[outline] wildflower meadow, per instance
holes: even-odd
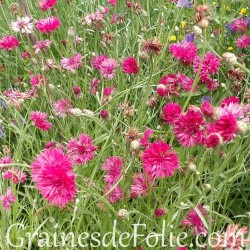
[[[120,249],[133,250],[162,249],[187,250],[194,249],[237,250],[250,249],[250,83],[250,0],[133,0],[0,0],[0,250],[19,249],[27,250],[46,249]]]

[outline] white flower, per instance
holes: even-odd
[[[32,22],[31,18],[26,16],[27,17],[18,18],[16,22],[12,21],[10,25],[12,30],[15,32],[18,32],[25,33],[29,34],[33,32],[34,24]]]

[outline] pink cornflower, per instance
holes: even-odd
[[[95,69],[100,70],[100,66],[103,61],[109,58],[105,55],[101,55],[94,57],[92,60],[92,64]]]
[[[59,28],[61,24],[60,20],[56,17],[54,16],[50,16],[52,17],[46,17],[48,18],[38,20],[37,24],[36,25],[37,29],[42,33],[49,33],[53,32]]]
[[[93,159],[96,151],[97,150],[97,146],[94,146],[94,145],[91,138],[86,134],[80,134],[78,137],[79,141],[75,138],[71,138],[71,139],[67,145],[67,152],[70,157],[75,164],[85,164]]]
[[[209,130],[210,130],[216,133],[220,134],[224,141],[228,141],[234,138],[237,131],[237,122],[233,115],[231,114],[227,114],[229,115],[224,115],[220,117],[217,121],[211,124],[210,123]]]
[[[77,53],[75,53],[73,57],[67,58],[63,58],[61,61],[62,68],[63,68],[71,72],[73,72],[77,69],[80,68],[82,60],[82,58],[83,58],[81,54]]]
[[[56,145],[54,141],[48,141],[50,142],[46,143],[45,148],[46,149],[54,148]]]
[[[245,235],[247,236],[249,232],[249,228],[245,227],[240,228],[240,225],[236,224],[237,225],[233,225],[229,224],[227,227],[226,232],[221,235],[220,235],[219,239],[217,238],[214,239],[217,246],[214,248],[217,250],[223,250],[221,249],[230,250],[243,250],[243,246],[244,248],[249,242],[250,244],[250,238],[244,239]]]
[[[154,213],[155,217],[159,218],[165,215],[166,213],[165,209],[160,208],[156,208],[158,209],[155,209]]]
[[[59,207],[65,207],[69,202],[73,200],[76,195],[77,191],[76,190],[75,175],[73,172],[72,163],[70,157],[64,154],[64,152],[60,149],[54,148],[56,149],[47,149],[43,152],[38,155],[31,165],[31,169],[32,181],[35,182],[37,188],[43,197],[48,200],[51,205],[55,205]]]
[[[22,183],[26,180],[27,176],[25,172],[22,173],[21,171],[15,168],[14,169],[5,171],[3,174],[3,178],[7,180],[9,180],[16,184],[21,183]]]
[[[97,90],[97,86],[99,85],[101,81],[99,79],[95,78],[94,77],[90,83],[89,82],[90,85],[89,90],[91,94],[96,94]]]
[[[154,189],[153,178],[141,173],[137,173],[139,174],[135,174],[132,179],[131,192],[131,197],[134,198],[138,198],[144,196],[148,196],[148,193],[150,189],[152,190]]]
[[[175,95],[179,95],[178,88],[178,82],[177,78],[175,74],[168,74],[160,79],[157,88],[157,93],[158,95],[163,97],[169,95],[167,96]]]
[[[187,250],[187,248],[185,247],[178,247],[177,250]]]
[[[113,6],[115,6],[117,2],[117,0],[108,0],[108,3],[112,5]]]
[[[200,233],[208,234],[207,233],[207,231],[202,221],[202,220],[199,215],[196,211],[196,209],[199,210],[199,211],[204,218],[206,218],[206,213],[202,205],[200,203],[195,210],[195,208],[191,209],[191,210],[187,215],[186,219],[183,220],[181,224],[183,228],[184,227],[193,228],[194,230],[194,234],[197,235]]]
[[[221,62],[220,58],[217,57],[210,51],[206,53],[204,58],[202,62],[202,57],[197,56],[194,61],[193,69],[195,74],[198,74],[200,68],[200,78],[202,82],[206,83],[208,90],[214,90],[217,88],[218,84],[218,83],[211,78],[211,75],[213,75],[217,73],[221,64]]]
[[[123,165],[121,158],[117,156],[111,156],[106,160],[101,168],[102,170],[106,170],[107,172],[107,173],[104,177],[106,183],[111,184],[115,184],[121,176],[122,172],[122,163]]]
[[[181,106],[177,103],[170,103],[166,104],[163,108],[163,112],[164,118],[165,119],[167,123],[172,124],[174,124],[177,119],[178,119],[180,115],[182,110]]]
[[[30,114],[30,120],[33,122],[34,126],[43,131],[46,131],[50,129],[52,125],[52,124],[47,121],[48,115],[46,113],[38,111],[32,111]]]
[[[237,39],[237,47],[241,49],[246,48],[248,48],[250,45],[250,35],[244,35],[240,37]]]
[[[57,4],[57,0],[42,0],[41,6],[41,10],[44,11],[48,10],[49,9],[53,9],[56,4]]]
[[[228,28],[234,33],[238,31],[242,33],[244,33],[247,29],[248,25],[248,21],[246,19],[242,18],[239,18],[237,19],[232,22],[228,24],[227,25]]]
[[[52,41],[51,41],[47,39],[46,40],[42,40],[37,42],[37,44],[32,47],[35,49],[35,54],[39,54],[40,51],[45,51],[45,50],[50,48],[51,47]]]
[[[107,194],[113,187],[113,185],[112,184],[108,184],[105,188],[104,191],[104,195],[107,196],[111,204],[115,203],[117,201],[121,201],[122,199],[122,191],[121,187],[117,186],[116,186],[112,192],[107,195]]]
[[[142,161],[143,167],[146,173],[150,176],[154,178],[158,178],[169,177],[173,175],[175,170],[179,167],[179,163],[180,163],[177,153],[175,151],[171,150],[172,147],[166,143],[160,140],[161,141],[151,143],[147,149],[143,152],[142,157]]]
[[[74,108],[73,107],[70,101],[66,98],[65,99],[57,100],[59,101],[55,102],[53,106],[55,115],[63,118],[66,117],[66,114],[69,113],[70,109]]]
[[[219,111],[221,116],[232,114],[235,119],[244,118],[244,113],[243,108],[238,104],[234,103],[230,103],[227,105],[222,106],[224,107],[219,107]]]
[[[193,85],[194,81],[194,79],[187,76],[181,73],[178,73],[177,76],[178,82],[181,86],[183,90],[188,92],[192,90]],[[195,93],[197,90],[197,85],[194,90]]]
[[[42,75],[32,75],[30,79],[30,81],[31,85],[36,86],[41,85],[45,85],[46,81],[47,81],[46,77],[45,77]]]
[[[33,30],[34,26],[30,17],[26,16],[24,17],[22,17],[18,18],[16,22],[11,22],[10,27],[11,25],[11,29],[15,32],[19,32],[29,34],[33,32]]]
[[[193,110],[189,110],[184,114],[180,115],[178,119],[175,121],[174,128],[174,132],[180,144],[185,147],[191,147],[197,144],[201,144],[203,139],[204,139],[204,130],[203,126],[205,126],[205,123],[202,114],[198,111]]]
[[[115,71],[118,66],[118,62],[114,59],[110,58],[106,59],[100,64],[100,70],[99,68],[100,73],[104,78],[113,79],[115,74]]]
[[[137,74],[139,70],[139,67],[138,67],[136,59],[132,57],[129,57],[125,59],[124,60],[122,64],[122,69],[124,73],[131,74]]]
[[[184,65],[188,65],[191,64],[197,55],[197,48],[195,44],[191,42],[185,42],[187,41],[180,43],[175,43],[170,45],[169,49],[170,53],[175,57],[173,58],[180,60]]]
[[[16,37],[12,36],[7,36],[9,35],[5,36],[0,40],[0,49],[4,49],[5,50],[10,51],[19,46],[19,41]]]
[[[16,202],[16,198],[10,187],[8,187],[6,194],[7,195],[0,195],[0,199],[5,210],[7,210],[11,207],[12,203]]]
[[[7,164],[11,164],[13,161],[11,157],[7,156],[0,158],[0,164],[4,164],[3,165]],[[7,170],[8,168],[9,170],[9,166],[5,166],[7,167],[0,167],[0,170],[4,171],[3,172]]]
[[[147,147],[149,144],[149,139],[154,132],[152,129],[148,128],[147,127],[145,131],[144,132],[144,136],[142,138],[141,137],[139,141],[141,146],[143,147]]]

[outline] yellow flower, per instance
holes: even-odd
[[[181,24],[182,28],[185,28],[187,23],[186,21],[182,21]]]
[[[184,37],[183,35],[180,35],[180,39],[181,41],[185,38]]]
[[[228,5],[224,5],[224,9],[228,11],[232,10],[230,9],[232,8]]]
[[[240,12],[241,15],[245,15],[247,11],[247,8],[242,8]]]
[[[230,47],[227,48],[228,51],[233,51],[234,49],[234,48],[230,46]]]
[[[171,35],[169,39],[170,43],[172,41],[176,41],[177,39],[175,35]]]
[[[218,2],[214,1],[215,2],[212,2],[215,8],[216,7],[218,6]]]

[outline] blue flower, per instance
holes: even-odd
[[[192,2],[191,4],[190,0],[178,0],[177,6],[183,8],[181,7],[192,8]]]
[[[186,35],[184,39],[184,41],[189,42],[194,42],[194,33],[193,32],[191,33]]]

